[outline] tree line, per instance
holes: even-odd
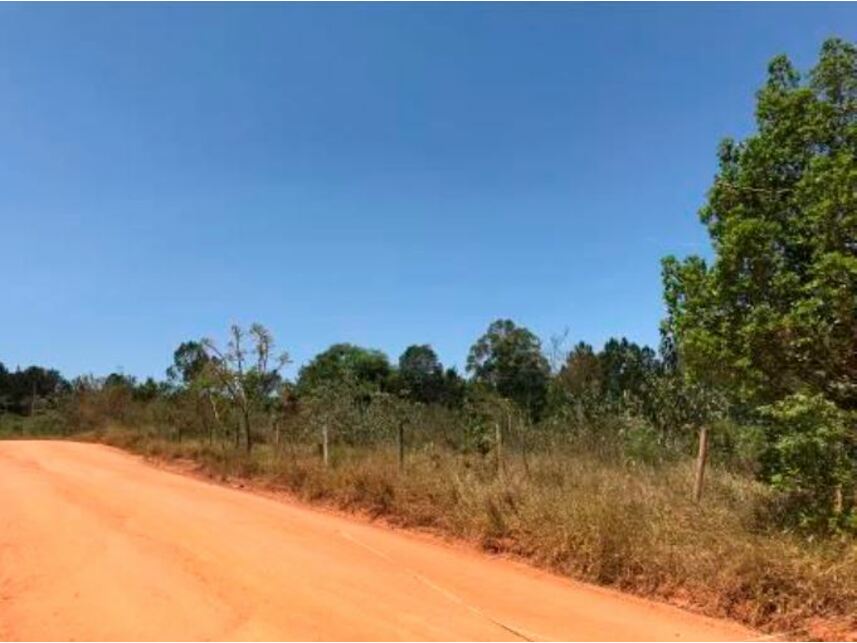
[[[159,399],[175,401],[185,396],[200,401],[215,423],[222,420],[227,409],[238,410],[237,429],[228,432],[248,450],[254,443],[253,418],[260,413],[287,413],[326,396],[340,395],[345,391],[355,404],[367,406],[380,396],[415,405],[440,407],[453,411],[463,410],[476,399],[491,398],[508,401],[528,422],[546,421],[572,408],[588,417],[645,397],[654,378],[664,372],[664,365],[654,350],[623,338],[608,340],[600,351],[581,341],[567,354],[564,361],[553,369],[539,339],[532,331],[505,318],[493,322],[469,350],[465,375],[444,366],[430,344],[409,345],[394,364],[383,351],[347,343],[334,344],[301,367],[294,382],[283,377],[282,368],[290,362],[287,353],[275,354],[274,336],[258,322],[245,329],[233,324],[227,344],[221,348],[211,339],[188,340],[177,346],[164,380],[138,381],[132,376],[114,372],[103,378],[81,376],[67,382],[57,371],[33,367],[11,373],[0,363],[0,400],[4,400],[4,411],[26,415],[42,409],[59,408],[65,398],[98,394],[113,402],[110,407],[120,408],[135,402],[146,403]]]

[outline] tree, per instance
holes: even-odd
[[[210,369],[211,375],[222,387],[233,406],[239,411],[247,452],[251,452],[253,442],[251,420],[254,411],[263,409],[274,402],[273,396],[281,382],[279,370],[289,362],[288,353],[273,356],[274,340],[270,332],[260,324],[254,322],[246,332],[237,325],[232,325],[230,332],[231,337],[225,351],[221,351],[211,339],[203,339],[201,343],[209,357],[207,369]],[[248,350],[246,340],[249,335],[252,348]]]
[[[757,132],[739,143],[727,138],[719,147],[719,170],[700,215],[713,242],[715,258],[711,265],[697,256],[681,261],[667,256],[662,265],[668,316],[663,325],[665,335],[689,376],[726,387],[736,400],[750,406],[773,403],[797,393],[821,394],[843,409],[857,409],[857,46],[834,38],[824,43],[818,63],[804,82],[784,55],[770,62],[767,84],[757,93]]]
[[[222,419],[221,407],[225,405],[223,380],[220,363],[206,351],[205,340],[201,341],[190,340],[181,343],[173,354],[173,363],[167,370],[167,375],[171,383],[179,385],[179,389],[173,395],[179,409],[185,404],[189,404],[191,417],[200,419],[204,429],[212,442]],[[183,433],[179,421],[179,440]],[[231,398],[227,392],[226,398]]]
[[[58,371],[35,366],[31,366],[23,370],[19,368],[13,372],[9,371],[0,363],[0,406],[9,411],[20,414],[32,414],[38,404],[46,402],[50,403],[54,402],[58,395],[68,389],[69,385],[62,377]]]
[[[137,383],[135,378],[119,372],[112,372],[95,384],[98,392],[96,398],[97,408],[104,417],[123,424],[128,423],[131,418],[133,410],[132,405],[134,391]]]
[[[445,381],[443,367],[433,349],[428,345],[410,345],[400,356],[398,364],[398,384],[403,395],[412,400],[425,403],[438,403],[443,398]]]
[[[548,361],[542,353],[540,340],[528,329],[516,326],[511,320],[497,320],[491,324],[484,335],[471,347],[467,362],[467,369],[473,376],[474,381],[486,385],[504,397],[511,399],[535,418],[539,416],[545,405],[550,372]]]
[[[804,81],[785,56],[778,56],[769,64],[767,84],[757,93],[757,132],[739,143],[727,138],[719,147],[719,170],[700,215],[712,240],[715,258],[711,265],[699,257],[663,260],[663,278],[668,315],[662,326],[664,343],[674,351],[678,370],[690,381],[724,389],[743,411],[762,419],[768,428],[762,477],[790,494],[804,516],[826,517],[832,507],[843,504],[832,499],[831,488],[840,495],[847,478],[841,473],[857,466],[853,409],[857,409],[857,46],[833,38],[824,43],[818,63]]]
[[[103,383],[103,388],[123,388],[131,391],[137,386],[136,378],[120,372],[112,372],[105,377]]]
[[[602,367],[599,357],[594,351],[591,345],[582,341],[577,343],[567,355],[564,363],[560,368],[552,382],[551,393],[551,405],[553,411],[561,411],[563,407],[570,403],[576,411],[577,420],[582,422],[585,412],[595,409],[602,399],[603,380]]]
[[[144,382],[137,385],[133,393],[134,399],[143,402],[150,402],[157,398],[161,393],[163,389],[152,377],[148,377]]]
[[[628,395],[639,397],[645,387],[646,383],[657,370],[657,360],[655,352],[647,346],[642,347],[624,337],[619,340],[612,338],[606,342],[604,347],[598,358],[601,368],[602,390],[605,397],[614,402],[620,402]]]
[[[575,398],[582,398],[601,394],[602,386],[602,379],[601,362],[590,344],[581,341],[577,343],[569,353],[557,376],[563,387]]]
[[[350,380],[366,393],[384,389],[390,376],[391,370],[387,356],[380,351],[361,347],[346,343],[339,343],[331,346],[300,369],[297,385],[299,393],[304,394],[309,393],[320,386],[340,383]]]
[[[591,345],[581,341],[569,352],[563,365],[555,377],[551,391],[551,404],[558,412],[567,402],[572,402],[579,422],[583,420],[585,415],[610,409],[610,405],[625,404],[630,401],[642,402],[647,393],[648,383],[661,368],[655,352],[650,347],[640,346],[624,338],[619,339],[611,338],[605,344],[603,349],[596,353]]]
[[[456,368],[452,367],[447,369],[444,373],[443,380],[441,403],[450,408],[459,409],[463,406],[467,390],[467,381],[460,376]]]
[[[182,342],[174,352],[173,357],[173,364],[167,370],[167,376],[171,381],[180,382],[186,385],[190,384],[195,378],[201,374],[210,358],[206,352],[204,345],[199,341],[190,341]]]

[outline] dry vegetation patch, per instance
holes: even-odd
[[[746,478],[713,467],[703,504],[695,504],[689,496],[694,467],[688,459],[652,466],[571,452],[508,457],[501,476],[491,458],[428,448],[409,454],[404,472],[399,470],[394,448],[365,449],[338,447],[332,454],[331,465],[325,469],[316,452],[306,447],[278,454],[265,445],[250,454],[197,441],[172,442],[138,432],[113,429],[90,437],[155,458],[193,461],[201,472],[221,480],[233,479],[291,493],[298,498],[364,514],[403,527],[424,529],[473,542],[489,551],[517,556],[537,565],[575,578],[674,603],[709,615],[727,617],[790,638],[854,638],[857,633],[857,544],[850,538],[818,540],[771,530],[760,515],[770,503],[770,489]]]

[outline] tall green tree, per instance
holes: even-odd
[[[442,399],[445,380],[443,367],[434,350],[428,345],[411,345],[405,349],[398,361],[398,384],[401,392],[407,397],[415,401],[426,403],[436,403]]]
[[[327,386],[349,382],[369,392],[385,388],[391,373],[391,368],[387,356],[380,351],[361,347],[346,343],[335,344],[316,356],[300,369],[297,384],[299,394],[309,393],[320,386]]]
[[[188,385],[203,372],[210,358],[201,342],[191,340],[181,343],[174,352],[173,357],[173,363],[167,370],[167,375],[171,381],[178,382]]]
[[[655,351],[646,346],[641,346],[624,338],[618,339],[612,338],[608,340],[598,358],[601,367],[602,389],[605,398],[615,402],[623,400],[626,395],[639,396],[647,383],[657,370],[658,364]]]
[[[803,79],[784,55],[771,61],[767,81],[757,94],[757,132],[742,141],[724,140],[719,147],[719,169],[700,215],[711,237],[715,258],[710,264],[698,256],[680,261],[668,256],[662,264],[668,316],[662,327],[667,340],[676,350],[683,369],[692,377],[726,387],[737,400],[752,406],[773,402],[799,392],[824,395],[842,409],[857,409],[857,49],[853,43],[833,38],[824,43],[816,67]]]
[[[550,375],[548,360],[542,353],[540,340],[528,329],[516,325],[513,321],[507,319],[494,321],[471,348],[467,360],[467,370],[472,374],[474,381],[483,384],[516,403],[534,417],[538,417],[545,406]]]

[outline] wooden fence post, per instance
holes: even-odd
[[[495,421],[495,443],[497,462],[497,467],[498,475],[502,477],[504,468],[502,434],[501,425],[500,421]]]
[[[322,424],[322,449],[323,463],[325,467],[329,467],[329,445],[328,440],[329,440],[327,423]]]
[[[708,448],[708,431],[707,426],[703,425],[699,431],[699,447],[696,468],[696,472],[693,496],[695,502],[699,502],[702,494],[705,468],[706,464]]]

